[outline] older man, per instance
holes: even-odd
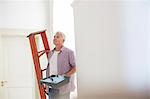
[[[74,83],[74,79],[73,75],[76,71],[76,66],[75,59],[73,51],[63,46],[65,39],[65,35],[61,32],[56,32],[55,36],[54,37],[53,42],[55,46],[55,47],[49,54],[49,64],[47,68],[47,76],[54,75],[63,75],[69,77],[70,77],[70,82],[67,84],[63,86],[58,89],[53,89],[49,88],[49,98],[52,99],[69,99],[70,95],[70,92],[74,90],[75,88]]]

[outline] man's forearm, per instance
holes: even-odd
[[[65,72],[65,75],[70,77],[72,75],[76,72],[76,67],[72,67],[66,74]]]

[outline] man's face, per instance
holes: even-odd
[[[64,41],[63,37],[61,35],[57,35],[57,33],[54,37],[53,41],[54,45],[63,45]]]

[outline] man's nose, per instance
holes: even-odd
[[[55,41],[58,39],[54,38],[54,42]]]

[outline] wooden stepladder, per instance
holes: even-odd
[[[43,79],[43,71],[47,70],[45,69],[41,69],[40,60],[39,58],[43,55],[46,54],[46,55],[48,59],[48,53],[50,52],[50,48],[48,42],[48,40],[46,34],[46,30],[42,30],[44,31],[40,31],[32,33],[27,36],[29,38],[32,54],[33,60],[36,74],[37,82],[38,82],[38,86],[40,94],[41,99],[46,99],[45,89],[43,85],[40,84],[40,80]],[[38,50],[35,38],[37,36],[35,35],[39,35],[41,36],[44,47],[44,50],[40,51],[38,51]]]

